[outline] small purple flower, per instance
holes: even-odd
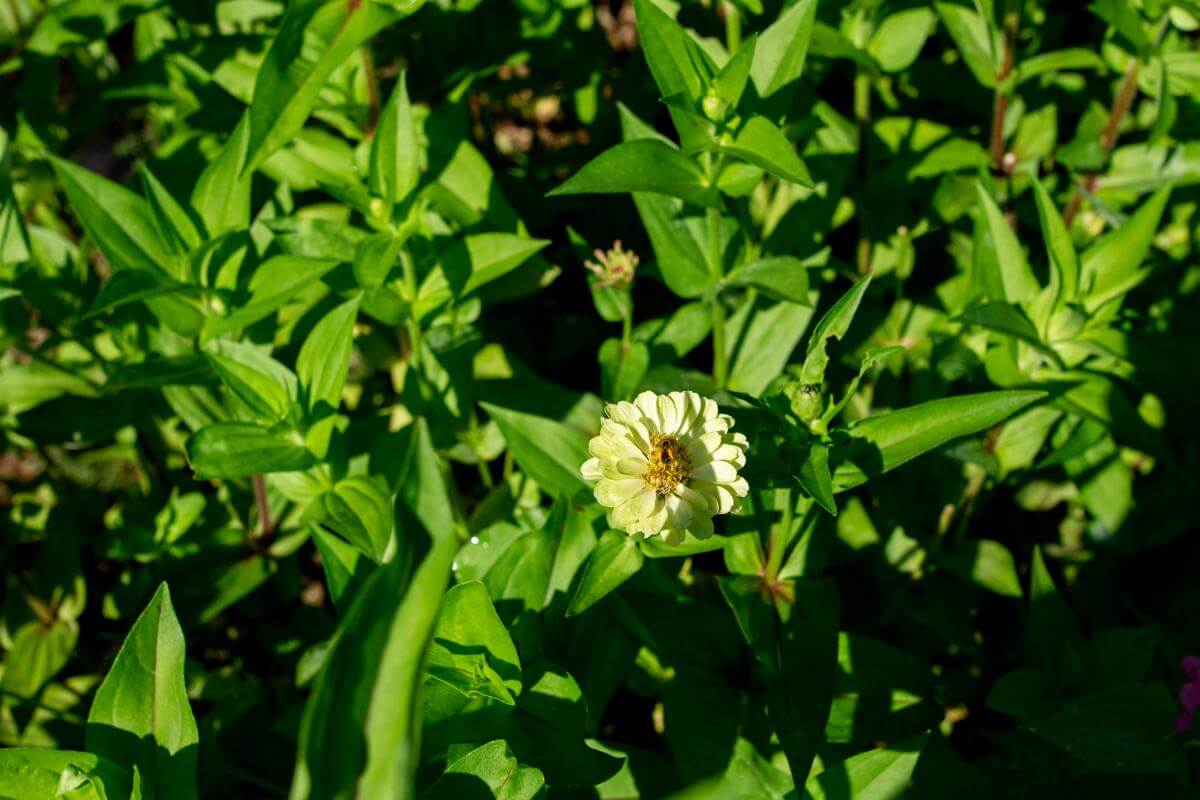
[[[1181,688],[1179,694],[1179,699],[1185,711],[1177,716],[1175,733],[1184,734],[1191,730],[1195,714],[1200,707],[1200,657],[1190,655],[1184,657],[1181,662],[1181,666],[1188,678]]]

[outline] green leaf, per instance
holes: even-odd
[[[450,763],[443,774],[421,796],[421,800],[533,800],[541,794],[545,781],[542,772],[535,768],[520,766],[503,740],[495,740],[475,749]]]
[[[9,134],[5,131],[0,129],[0,264],[17,263],[23,262],[29,258],[29,242],[21,212],[17,205],[13,191],[9,153]]]
[[[1060,594],[1047,568],[1040,548],[1035,547],[1030,572],[1028,623],[1026,635],[1026,662],[1061,687],[1068,686],[1081,676],[1081,665],[1078,659],[1078,649],[1083,641],[1083,634],[1075,614]]]
[[[877,26],[872,35],[867,50],[885,73],[897,73],[909,68],[916,60],[929,36],[937,25],[937,19],[933,9],[925,7],[904,8],[890,14]]]
[[[611,147],[586,164],[565,182],[551,191],[548,196],[579,194],[606,194],[636,192],[649,192],[676,197],[696,206],[718,208],[720,204],[719,192],[707,180],[697,163],[674,147],[655,139],[635,139]]]
[[[991,540],[983,539],[962,541],[947,552],[939,552],[936,560],[938,564],[949,572],[977,584],[983,588],[1000,595],[1010,597],[1022,597],[1022,589],[1011,553],[1001,544]]]
[[[598,358],[601,368],[602,395],[613,401],[628,400],[636,393],[650,365],[650,351],[646,344],[639,342],[630,342],[627,349],[618,338],[609,338],[602,344]]]
[[[580,472],[581,465],[588,457],[586,436],[573,428],[551,419],[504,408],[487,403],[481,403],[484,409],[500,428],[512,456],[524,472],[549,494],[573,497],[588,488]]]
[[[85,232],[116,269],[134,269],[152,272],[167,272],[171,259],[170,250],[162,239],[149,204],[141,197],[124,187],[73,163],[51,156],[50,161],[60,184]]]
[[[339,406],[353,348],[353,328],[360,300],[357,296],[333,309],[320,320],[306,338],[298,356],[296,366],[297,375],[308,408],[312,412],[323,406],[335,411]]]
[[[828,766],[808,779],[804,788],[804,797],[809,800],[891,800],[905,796],[924,745],[925,737],[885,748],[870,750]]]
[[[418,317],[425,318],[453,300],[460,299],[510,272],[545,247],[549,241],[504,233],[484,233],[465,236],[455,241],[440,254],[420,287],[415,305]]]
[[[1079,288],[1079,261],[1069,232],[1049,193],[1040,181],[1034,178],[1033,185],[1039,219],[1050,265],[1050,284],[1057,308],[1062,303],[1073,303],[1077,299]]]
[[[93,317],[133,303],[146,301],[167,295],[196,296],[202,292],[198,287],[192,287],[169,278],[164,273],[129,269],[113,273],[102,285],[85,317]]]
[[[205,324],[204,337],[206,341],[214,339],[226,333],[246,327],[275,312],[294,299],[299,291],[323,276],[340,262],[336,259],[321,259],[290,255],[279,255],[268,259],[258,266],[250,280],[248,287],[250,295],[246,302],[224,317],[210,317]]]
[[[830,459],[834,469],[833,484],[836,492],[851,488],[955,439],[987,429],[1047,395],[1043,391],[995,391],[934,400],[889,413],[863,419],[847,428],[847,442],[836,445]]]
[[[812,179],[806,167],[797,154],[796,147],[773,122],[762,116],[752,116],[740,129],[731,144],[720,145],[721,151],[749,162],[781,178],[806,187],[812,187]]]
[[[287,472],[305,470],[317,463],[317,458],[298,439],[298,434],[276,434],[265,426],[242,422],[218,422],[199,430],[188,439],[185,446],[188,461],[198,478],[217,478],[232,479],[273,472]]]
[[[1002,46],[999,33],[987,18],[972,6],[938,0],[933,4],[943,25],[953,40],[965,63],[981,86],[992,89],[996,84],[997,67],[995,59]]]
[[[1098,240],[1082,254],[1080,265],[1080,286],[1088,310],[1094,310],[1110,300],[1124,294],[1142,282],[1151,272],[1142,267],[1149,255],[1162,217],[1172,190],[1172,186],[1164,186],[1157,191],[1123,224]]]
[[[1043,342],[1032,322],[1018,306],[999,301],[992,301],[975,304],[965,310],[959,318],[963,322],[997,332],[1029,344],[1052,360],[1057,366],[1062,364],[1056,352]]]
[[[148,797],[196,798],[196,761],[198,738],[197,726],[189,704],[184,681],[185,642],[171,603],[169,591],[165,583],[160,585],[153,598],[133,626],[107,675],[97,691],[88,715],[85,736],[86,749],[90,752],[139,771]]]
[[[1135,47],[1138,53],[1143,53],[1151,49],[1151,41],[1145,30],[1144,23],[1134,6],[1124,0],[1094,0],[1087,9],[1103,20]]]
[[[68,800],[132,800],[130,770],[110,760],[92,753],[40,748],[13,747],[0,750],[0,791],[4,800],[46,800],[63,796],[59,792],[62,775],[71,770],[91,782],[92,793],[83,795],[67,795]]]
[[[652,0],[634,0],[640,43],[652,75],[664,99],[682,94],[694,102],[699,101],[716,71],[713,61],[693,39]]]
[[[712,81],[712,91],[731,108],[737,108],[750,76],[750,71],[757,42],[757,36],[745,40]]]
[[[338,633],[304,709],[300,725],[298,754],[290,795],[291,800],[352,800],[358,796],[382,800],[410,800],[416,796],[413,782],[420,755],[420,692],[426,656],[457,547],[456,536],[439,532],[433,538],[433,546],[408,582],[409,560],[399,557],[371,573],[357,592],[338,629]]]
[[[765,99],[797,81],[802,73],[813,29],[817,4],[816,0],[798,0],[783,11],[775,22],[766,28],[758,38],[751,70],[751,78],[759,97]]]
[[[815,443],[810,447],[796,476],[797,480],[806,493],[832,515],[837,516],[836,502],[833,495],[832,480],[828,463],[828,447],[821,443]]]
[[[724,576],[717,579],[723,596],[733,610],[739,626],[752,651],[766,670],[768,712],[773,727],[782,745],[793,775],[807,775],[823,738],[833,693],[838,661],[838,632],[839,601],[836,586],[828,579],[798,579],[781,583],[779,589],[791,591],[791,597],[785,600],[778,595],[776,604],[784,616],[780,615],[763,596],[760,576]]]
[[[755,395],[761,393],[786,365],[813,316],[812,304],[800,305],[788,301],[768,305],[758,301],[752,304],[748,323],[738,328],[736,318],[729,319],[729,328],[738,330],[737,335],[730,335],[728,343],[731,349],[732,363],[727,388]]]
[[[406,73],[401,72],[392,94],[379,119],[370,149],[369,186],[374,194],[383,199],[388,209],[407,198],[417,185],[421,166],[420,128],[409,99],[406,83]]]
[[[830,308],[820,320],[810,336],[805,360],[801,374],[801,383],[821,385],[828,363],[827,345],[830,338],[840,340],[845,336],[871,281],[871,276],[867,275],[861,279]]]
[[[497,612],[483,583],[472,581],[452,587],[445,595],[429,653],[427,673],[430,685],[423,723],[426,727],[467,712],[468,703],[474,699],[514,706],[522,687],[522,671],[520,659],[510,636]]]
[[[638,538],[613,529],[603,534],[587,563],[580,583],[567,612],[569,616],[581,613],[609,594],[639,571],[643,564],[643,555],[638,546]]]
[[[174,252],[184,253],[199,246],[201,242],[201,236],[188,212],[181,206],[147,166],[143,163],[139,167],[138,173],[142,181],[143,191],[158,226],[160,237]]]
[[[264,351],[249,344],[218,339],[205,355],[225,386],[265,423],[274,423],[286,416],[292,402],[297,396],[297,380],[294,374]]]
[[[47,624],[37,619],[26,623],[16,630],[4,659],[4,669],[0,679],[0,691],[5,695],[28,701],[35,700],[44,685],[65,667],[75,648],[79,630],[75,620],[56,618]]]
[[[345,612],[345,605],[343,599],[352,588],[356,578],[367,572],[361,566],[367,563],[363,558],[360,550],[342,539],[328,532],[322,526],[314,525],[311,529],[313,542],[321,558],[321,563],[325,573],[327,586],[331,599],[340,614]]]
[[[385,5],[377,2],[347,3],[342,0],[297,0],[289,3],[276,35],[258,71],[249,112],[248,138],[243,173],[255,169],[298,134],[318,101],[321,90],[336,68],[381,29],[421,7],[421,0]]]
[[[393,526],[393,498],[383,478],[376,476],[352,476],[339,480],[332,489],[320,496],[320,502],[326,524],[377,563],[382,561],[391,538]]]
[[[206,167],[197,180],[191,196],[191,204],[203,222],[208,236],[214,238],[228,232],[246,229],[249,225],[251,216],[250,197],[252,174],[242,171],[242,165],[246,163],[252,112],[247,112],[242,117],[216,156]]]
[[[752,286],[772,298],[802,305],[810,305],[808,293],[809,289],[808,271],[803,261],[787,255],[760,259],[737,267],[725,276],[725,282],[732,286]]]
[[[982,209],[981,218],[977,221],[973,270],[973,278],[981,293],[988,299],[1027,305],[1041,289],[1026,259],[1016,234],[991,196],[980,182],[976,189]]]

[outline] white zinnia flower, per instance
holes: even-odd
[[[612,524],[645,537],[660,536],[670,544],[680,543],[686,531],[701,539],[713,534],[712,516],[735,510],[750,487],[737,471],[745,465],[746,436],[729,431],[735,421],[728,415],[719,413],[716,402],[688,390],[661,396],[647,390],[631,402],[608,404],[599,435],[589,441],[590,458],[580,468],[584,478],[595,482],[595,499],[611,510]]]

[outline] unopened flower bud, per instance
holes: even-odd
[[[823,400],[819,384],[804,384],[795,386],[788,392],[792,410],[803,423],[808,424],[819,417],[823,406]]]

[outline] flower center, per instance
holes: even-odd
[[[675,437],[659,433],[651,434],[651,450],[648,456],[648,468],[642,477],[646,484],[654,489],[659,496],[670,494],[681,483],[687,484],[690,480],[690,475],[692,468],[692,460],[685,447]]]

